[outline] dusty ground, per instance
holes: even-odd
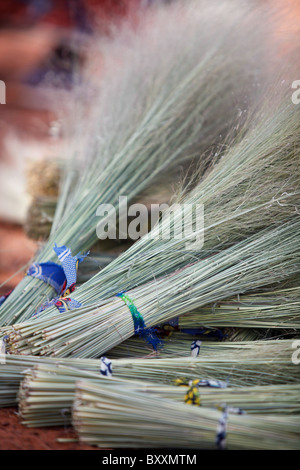
[[[3,409],[0,409],[0,450],[96,450],[96,448],[86,445],[82,445],[77,442],[61,443],[57,442],[57,439],[62,438],[75,438],[74,432],[70,428],[66,429],[60,427],[44,428],[27,428],[21,424],[17,415],[17,408],[7,408]]]

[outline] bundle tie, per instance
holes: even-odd
[[[80,264],[89,253],[89,252],[82,255],[79,252],[76,256],[72,256],[70,249],[65,246],[58,247],[55,242],[53,250],[54,250],[60,261],[65,274],[66,280],[66,285],[64,289],[61,294],[65,296],[70,293],[69,289],[76,284],[77,278],[78,265]]]
[[[6,335],[2,338],[0,345],[0,354],[2,355],[6,355],[6,346],[9,339],[9,337],[10,336]]]
[[[66,284],[66,278],[65,273],[63,267],[53,262],[48,261],[44,263],[35,263],[30,266],[27,272],[27,275],[41,280],[47,284],[54,288],[58,295],[60,294],[64,288]]]
[[[212,379],[201,379],[198,384],[198,386],[205,387],[217,388],[221,388],[222,389],[227,388],[228,382]]]
[[[189,387],[185,395],[184,401],[188,404],[200,406],[201,402],[199,390],[200,387],[227,388],[227,383],[216,380],[204,379],[200,379],[189,380],[186,378],[180,378],[175,380],[175,384],[178,386],[187,386]],[[233,408],[229,410],[239,410]]]
[[[218,405],[217,409],[222,412],[221,418],[219,419],[216,436],[216,445],[219,450],[224,450],[226,447],[227,425],[228,423],[228,417],[229,413],[233,414],[237,414],[242,415],[246,413],[240,408],[233,407],[229,407],[226,405]]]
[[[162,341],[156,336],[155,328],[147,328],[145,323],[143,317],[134,304],[133,300],[123,292],[121,292],[115,295],[122,299],[129,309],[132,316],[133,321],[134,325],[134,333],[142,337],[152,346],[155,351],[158,347],[162,345]]]
[[[194,380],[189,382],[189,388],[185,395],[185,399],[184,400],[187,404],[200,406],[201,404],[200,394],[199,393],[198,380]]]
[[[199,329],[195,328],[182,328],[179,330],[183,333],[193,335],[203,335],[207,337],[213,337],[217,338],[221,340],[225,338],[228,335],[226,335],[219,329],[215,329],[203,328]]]
[[[49,301],[45,302],[33,315],[34,316],[40,313],[51,306],[56,306],[61,313],[74,308],[79,308],[81,305],[77,300],[66,297],[74,291],[76,286],[78,266],[90,252],[88,252],[82,255],[79,253],[73,257],[70,249],[65,246],[58,247],[55,242],[54,248],[53,248],[62,265],[59,265],[53,262],[39,263],[41,264],[35,263],[30,266],[27,272],[28,275],[39,279],[53,287],[57,291],[58,296]]]
[[[219,419],[216,436],[216,445],[219,450],[224,450],[226,446],[227,425],[228,417],[227,407],[225,407],[224,411],[223,411],[220,419]]]
[[[9,291],[9,292],[1,296],[0,297],[0,308],[2,305],[6,300],[9,296],[11,294],[12,290]]]
[[[192,381],[186,378],[179,378],[175,380],[175,385],[180,386],[189,386],[196,385],[198,388],[201,387],[222,388],[220,389],[227,388],[228,383],[228,380],[225,382],[219,380],[209,379],[196,379]]]
[[[173,333],[174,332],[179,331],[179,317],[176,317],[170,320],[166,323],[162,325],[161,324],[157,325],[156,325],[155,329],[156,333],[164,337],[168,337],[172,335]]]
[[[111,377],[112,375],[112,361],[107,358],[108,357],[103,356],[101,359],[100,374],[104,376]]]
[[[196,340],[192,342],[191,347],[191,356],[194,357],[198,357],[200,351],[200,347],[202,343],[200,340]]]
[[[76,308],[78,308],[82,306],[82,304],[75,299],[74,299],[67,297],[63,297],[58,299],[54,304],[57,309],[58,309],[60,313],[64,313],[67,311],[72,310]]]

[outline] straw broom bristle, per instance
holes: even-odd
[[[204,246],[199,248],[196,242],[191,249],[187,250],[187,237],[164,237],[173,227],[182,225],[182,211],[176,207],[173,212],[174,218],[168,216],[168,211],[161,222],[155,226],[149,234],[136,243],[100,273],[76,291],[76,298],[83,304],[93,303],[101,299],[144,283],[159,276],[180,268],[200,257],[206,257],[212,252],[222,249],[265,227],[278,225],[297,213],[300,198],[299,177],[300,172],[297,148],[300,143],[300,123],[297,112],[285,97],[276,113],[270,112],[274,104],[267,102],[272,107],[263,113],[254,114],[251,121],[253,127],[240,142],[234,143],[219,162],[204,177],[188,195],[180,200],[181,205],[189,204],[192,209],[198,204],[204,204],[205,212],[205,226],[197,232],[193,229],[195,236],[203,233]],[[53,308],[42,313],[41,317],[53,314]],[[187,223],[183,228],[188,231],[191,227]]]
[[[201,308],[196,312],[188,313],[180,316],[179,321],[179,328],[220,327],[267,328],[283,328],[300,329],[300,287],[295,287],[287,289],[274,290],[238,296],[238,298],[231,298],[215,304]]]

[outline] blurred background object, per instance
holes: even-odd
[[[75,78],[83,67],[86,47],[95,29],[98,35],[109,36],[112,26],[117,27],[122,20],[134,17],[135,8],[140,4],[140,0],[13,0],[2,0],[0,4],[0,80],[4,81],[6,86],[6,105],[0,105],[0,293],[4,293],[15,286],[23,275],[22,268],[34,254],[38,245],[26,236],[23,229],[34,193],[46,193],[47,197],[57,195],[58,186],[52,164],[45,176],[40,175],[42,168],[57,159],[61,151],[60,111],[56,107],[57,99],[52,99],[53,95],[59,93],[60,104],[70,99]],[[21,271],[4,286],[1,284],[21,268]],[[27,178],[32,167],[36,167],[35,176]],[[50,222],[45,215],[44,224],[48,231]],[[41,239],[45,234],[43,221],[41,221]]]

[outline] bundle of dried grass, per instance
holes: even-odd
[[[0,329],[6,335],[8,351],[19,354],[47,355],[83,357],[97,357],[121,342],[138,332],[146,335],[145,325],[149,327],[165,322],[179,315],[207,304],[212,301],[218,301],[240,292],[246,291],[281,280],[300,271],[300,219],[296,218],[280,227],[263,231],[206,259],[197,262],[179,271],[139,287],[117,297],[104,301],[98,306],[75,309],[63,315],[51,315]]]

